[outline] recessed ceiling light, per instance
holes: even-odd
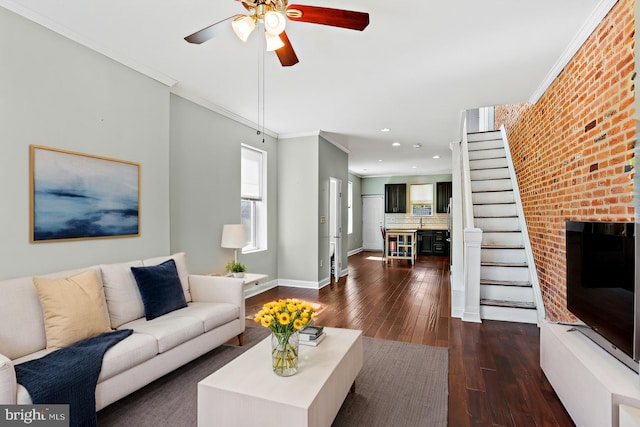
[[[435,155],[434,154],[433,159],[438,159],[441,157],[439,155]]]
[[[392,146],[397,147],[401,145],[400,142],[396,141],[392,143]]]
[[[390,130],[391,129],[384,127],[386,128],[382,128],[381,131],[382,132],[389,132]]]
[[[378,162],[383,162],[383,160],[381,159],[379,159]]]
[[[412,166],[413,169],[417,169],[417,166],[413,165],[415,166]]]
[[[419,149],[423,146],[420,144],[415,144],[412,146],[416,149]]]

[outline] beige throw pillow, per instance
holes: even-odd
[[[95,270],[90,270],[67,278],[53,279],[37,277],[33,278],[39,297],[44,316],[47,349],[51,350],[61,348],[82,340],[110,331],[110,323],[107,317],[101,287]]]

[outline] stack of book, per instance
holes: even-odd
[[[299,344],[302,345],[313,346],[317,346],[324,338],[326,334],[321,326],[309,326],[300,330],[299,337]]]

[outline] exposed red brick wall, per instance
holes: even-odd
[[[515,104],[500,106],[495,106],[494,113],[495,115],[494,120],[495,130],[499,130],[502,124],[508,125],[512,125],[517,122],[518,118],[522,113],[526,111],[529,106],[529,103],[518,103],[520,104]]]
[[[548,320],[573,321],[573,317],[566,308],[565,220],[634,221],[632,159],[634,155],[635,128],[634,113],[634,0],[620,0],[609,13],[541,98],[534,105],[520,104],[496,108],[496,125],[505,124],[516,173]]]

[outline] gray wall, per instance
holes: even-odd
[[[321,282],[328,280],[330,276],[329,237],[329,186],[331,177],[341,179],[345,195],[348,181],[348,155],[321,136],[303,137],[279,140],[278,157],[279,231],[278,270],[279,278],[290,281]],[[343,246],[341,256],[345,269],[347,264],[348,241],[346,231],[348,211],[346,201],[342,206]],[[321,215],[328,219],[324,224],[319,223]]]
[[[220,247],[223,224],[240,222],[241,143],[247,144],[267,152],[267,168],[268,246],[267,250],[246,254],[238,253],[239,261],[246,265],[247,271],[267,274],[270,280],[277,279],[278,206],[277,193],[277,145],[275,139],[265,134],[265,143],[255,130],[178,96],[171,95],[171,252],[186,251],[190,271],[201,274],[212,273],[224,274],[226,262],[233,260],[233,250]]]
[[[347,179],[353,183],[352,191],[353,203],[353,233],[348,236],[348,252],[362,248],[362,178],[353,174],[349,173]]]
[[[54,33],[5,9],[0,8],[0,139],[3,148],[0,158],[0,192],[2,199],[0,206],[0,279],[63,270],[95,264],[122,261],[169,253],[169,91],[167,87],[72,41]],[[141,163],[141,237],[29,244],[29,144],[34,144]]]
[[[319,142],[317,136],[295,138],[278,140],[278,224],[279,230],[278,253],[278,271],[280,279],[317,282],[318,273],[318,246],[319,224],[318,190],[319,168]]]
[[[342,181],[342,191],[343,195],[341,207],[342,241],[342,248],[341,257],[343,269],[347,267],[348,239],[347,231],[348,211],[347,201],[348,169],[348,155],[327,140],[320,136],[318,137],[319,145],[319,163],[318,202],[318,210],[317,217],[322,216],[329,217],[330,211],[329,190],[330,178],[336,178]],[[323,224],[319,223],[318,234],[318,267],[322,259],[322,267],[319,266],[317,280],[322,281],[330,278],[330,245],[329,220]]]

